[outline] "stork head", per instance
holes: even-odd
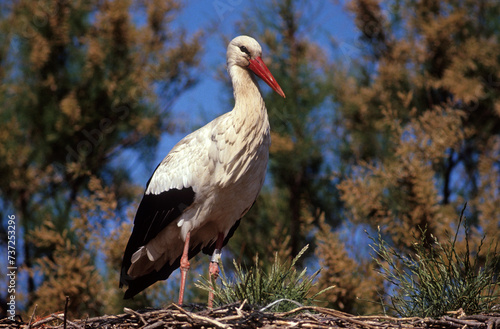
[[[283,97],[285,97],[285,95],[281,88],[261,58],[262,54],[262,49],[258,42],[254,39],[248,36],[238,36],[229,43],[227,51],[227,61],[228,69],[235,65],[251,70],[254,73],[270,86],[276,92]]]

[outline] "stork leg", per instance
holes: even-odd
[[[188,259],[189,248],[190,232],[188,232],[185,239],[183,253],[180,261],[181,279],[178,304],[181,305],[183,304],[184,293],[187,274],[188,271],[190,267],[189,258]]]
[[[221,251],[223,244],[224,238],[224,234],[219,232],[218,236],[215,249],[210,262],[209,269],[209,274],[211,277],[213,283],[217,280],[219,273],[219,268],[218,263],[220,259]],[[213,306],[213,300],[214,296],[212,291],[209,292],[208,303],[208,308],[212,308]]]

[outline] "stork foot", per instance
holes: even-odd
[[[217,262],[212,262],[211,260],[209,267],[209,274],[213,283],[217,280],[219,273],[219,267]],[[213,308],[213,301],[214,295],[212,291],[209,291],[208,304],[208,308]]]
[[[213,280],[217,280],[219,273],[219,267],[218,262],[215,262],[211,261],[209,267],[209,273],[211,277]]]
[[[221,251],[224,239],[224,234],[219,232],[218,237],[216,243],[216,247],[210,263],[209,266],[209,274],[213,283],[216,281],[219,275],[219,267],[218,263],[220,260],[221,255]],[[208,308],[213,308],[213,301],[214,295],[212,291],[209,292],[208,303]]]

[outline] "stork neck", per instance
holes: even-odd
[[[250,71],[235,65],[230,68],[229,73],[231,77],[234,91],[235,105],[234,110],[238,115],[249,116],[257,115],[260,119],[264,113],[267,114],[264,102],[255,77]]]

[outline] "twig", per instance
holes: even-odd
[[[373,320],[386,321],[403,322],[416,321],[421,320],[421,318],[415,317],[410,317],[398,318],[385,315],[377,316],[378,315],[375,315],[371,316],[352,316],[352,318],[359,320]]]
[[[67,316],[69,300],[69,296],[66,296],[65,305],[64,315],[63,328],[66,329],[67,329]]]
[[[143,317],[141,314],[129,308],[126,308],[125,306],[124,311],[127,313],[137,316],[142,322],[146,327],[148,324],[148,323]]]
[[[486,321],[491,320],[496,318],[496,319],[500,320],[500,314],[496,316],[478,315],[470,315],[466,316],[463,318],[461,319],[469,320],[469,319],[482,321]]]
[[[236,310],[238,315],[242,316],[242,311],[243,307],[247,301],[247,299],[245,299],[240,306],[241,307],[237,307]]]
[[[331,309],[321,307],[309,306],[304,307],[300,307],[291,311],[279,314],[282,316],[285,316],[305,310],[312,310],[321,313],[335,316],[339,319],[344,321],[349,322],[365,327],[372,329],[376,327],[372,325],[354,318],[352,315],[339,311]]]
[[[275,305],[276,304],[280,303],[284,301],[287,301],[297,305],[299,307],[300,307],[304,306],[296,301],[289,299],[284,298],[275,301],[260,309],[261,313],[262,312],[271,307]]]
[[[48,316],[32,324],[32,328],[38,327],[39,326],[48,322],[50,322],[54,320],[52,316]]]
[[[27,329],[30,329],[31,328],[31,324],[33,320],[37,307],[37,304],[35,304],[34,309],[31,316],[28,324]]]
[[[424,323],[434,324],[446,327],[449,327],[462,328],[462,325],[449,321],[443,320],[439,320],[427,318],[425,318],[424,321]]]
[[[467,320],[457,319],[452,317],[446,316],[442,317],[447,321],[451,321],[462,325],[471,326],[487,326],[483,323],[472,320]]]
[[[69,320],[67,320],[67,324],[68,323],[77,328],[82,328],[82,327],[74,322],[73,322]],[[60,320],[64,321],[64,317],[61,318],[61,316],[56,314],[52,314],[51,316],[59,320]]]
[[[159,320],[161,321],[158,321],[150,325],[144,327],[141,329],[152,329],[163,326],[167,323],[166,322]]]
[[[173,304],[180,312],[184,314],[188,317],[193,319],[202,321],[206,323],[214,325],[220,328],[231,328],[231,327],[220,322],[216,320],[206,317],[194,314],[186,311],[182,308],[179,306],[175,304]]]

